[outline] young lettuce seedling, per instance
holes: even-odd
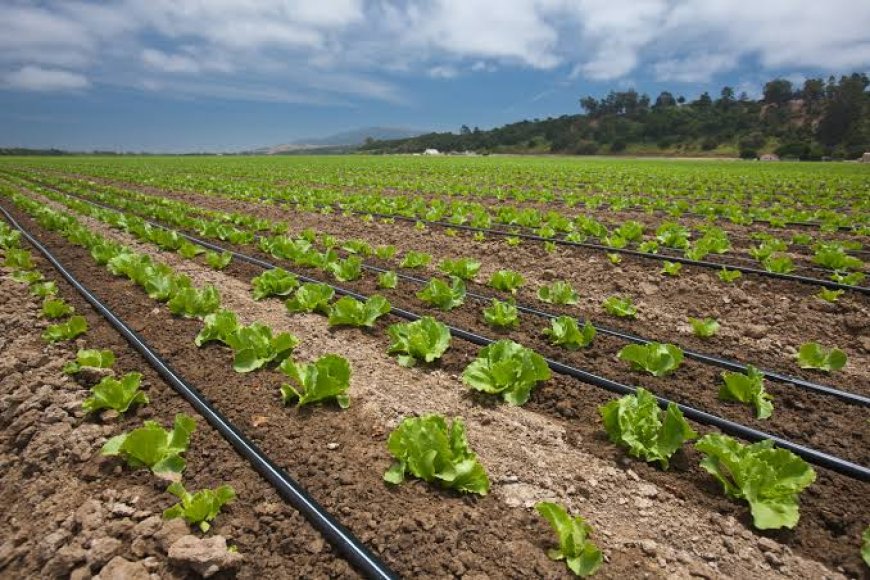
[[[487,393],[501,395],[508,404],[518,406],[525,404],[528,400],[532,389],[540,382],[550,378],[551,372],[544,359],[532,350],[510,340],[500,340],[482,349],[476,359],[470,363],[463,373],[463,382],[473,389]]]
[[[724,383],[719,390],[719,399],[726,401],[734,401],[754,405],[758,419],[765,419],[770,417],[774,407],[772,401],[773,397],[764,390],[764,375],[757,369],[749,364],[746,374],[734,372],[723,372],[722,376]]]
[[[398,284],[398,277],[396,272],[392,271],[387,271],[389,272],[384,272],[378,275],[378,280],[377,284],[378,288],[385,289],[395,289]]]
[[[551,344],[564,347],[569,350],[575,350],[586,347],[591,344],[596,334],[596,328],[587,320],[581,330],[578,326],[578,323],[576,319],[570,316],[560,316],[551,320],[551,327],[543,330],[544,334],[549,337]]]
[[[451,336],[447,326],[431,317],[426,316],[414,322],[393,324],[387,329],[391,342],[388,349],[388,354],[398,354],[397,359],[400,365],[407,367],[414,366],[418,360],[428,364],[440,358],[449,347]]]
[[[508,292],[512,294],[516,294],[517,290],[524,284],[524,279],[522,275],[516,272],[508,270],[499,270],[492,275],[489,281],[489,286],[497,290]]]
[[[634,318],[638,312],[630,297],[611,296],[603,301],[602,305],[607,312],[614,316],[628,318]]]
[[[348,326],[372,328],[378,318],[390,312],[391,307],[387,299],[379,295],[373,295],[363,303],[349,296],[345,296],[334,303],[328,317],[328,326]]]
[[[299,285],[297,277],[280,268],[275,268],[264,272],[260,275],[252,279],[252,292],[254,300],[261,300],[270,296],[289,296]]]
[[[286,405],[298,399],[298,406],[329,400],[335,400],[341,409],[349,408],[350,400],[346,392],[349,386],[351,375],[351,367],[346,358],[333,354],[326,354],[313,363],[296,363],[289,358],[284,360],[278,369],[295,382],[297,386],[286,384],[281,387],[282,399]]]
[[[188,492],[180,482],[174,482],[166,490],[178,498],[180,502],[162,512],[165,519],[183,518],[188,524],[197,526],[203,533],[207,533],[211,527],[210,523],[217,517],[222,507],[235,499],[236,495],[232,487],[224,484],[213,490],[207,489],[200,490],[192,494]]]
[[[537,297],[545,303],[563,305],[573,305],[578,303],[579,298],[577,293],[571,285],[564,281],[556,281],[548,286],[543,286],[538,290]]]
[[[74,313],[75,309],[61,298],[47,298],[43,301],[42,312],[43,316],[48,319],[57,319]]]
[[[431,262],[432,256],[429,254],[412,250],[407,252],[400,263],[400,267],[404,268],[413,269],[424,267]]]
[[[101,453],[105,456],[122,456],[131,468],[148,467],[156,476],[175,481],[180,480],[181,474],[185,467],[185,461],[181,456],[188,448],[191,433],[196,429],[196,423],[194,419],[184,414],[177,414],[172,431],[166,430],[154,421],[145,421],[141,427],[111,438],[102,448]]]
[[[464,282],[459,278],[453,276],[451,285],[449,287],[442,279],[432,278],[421,291],[416,294],[418,298],[429,305],[437,307],[445,311],[449,311],[463,304],[465,300],[466,292],[466,287]]]
[[[486,307],[483,311],[484,321],[490,326],[497,329],[511,329],[516,328],[519,324],[518,310],[515,304],[511,302],[493,299],[490,306]]]
[[[474,279],[479,271],[481,266],[480,262],[474,260],[469,258],[461,258],[456,260],[444,259],[439,265],[439,269],[444,273],[450,276],[454,276],[466,281]]]
[[[50,343],[70,340],[88,331],[88,325],[86,320],[83,316],[77,315],[71,317],[66,322],[48,326],[42,335],[43,339]]]
[[[97,384],[90,389],[91,395],[82,403],[82,409],[86,412],[93,412],[105,409],[111,409],[120,413],[126,413],[132,405],[138,404],[142,405],[150,403],[146,394],[139,390],[142,374],[133,372],[124,376],[119,380],[112,377],[105,377]]]
[[[695,335],[701,338],[709,338],[717,334],[720,328],[720,324],[715,319],[707,317],[708,318],[701,319],[689,317],[689,321]]]
[[[115,354],[110,350],[80,349],[77,353],[75,361],[66,364],[63,369],[64,374],[74,374],[79,372],[84,368],[97,368],[101,369],[110,368],[115,362]]]
[[[291,313],[312,312],[317,312],[328,315],[330,307],[329,303],[334,296],[334,289],[325,284],[313,283],[308,283],[300,286],[293,296],[285,302],[285,306]]]
[[[837,348],[826,349],[814,341],[802,344],[796,356],[799,366],[804,369],[814,369],[829,372],[843,368],[847,362],[847,356],[843,351]]]
[[[644,345],[636,344],[628,345],[620,350],[617,356],[621,360],[629,362],[633,370],[643,370],[656,377],[660,377],[675,371],[680,365],[683,359],[683,351],[675,345],[652,342]]]
[[[559,548],[548,551],[548,557],[556,561],[565,561],[567,567],[576,575],[584,578],[592,575],[599,569],[603,562],[603,555],[594,543],[587,538],[592,531],[591,526],[580,516],[570,516],[562,506],[551,502],[539,502],[535,507],[536,511],[549,522],[559,540]]]

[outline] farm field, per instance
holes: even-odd
[[[335,157],[81,157],[0,159],[0,452],[4,465],[0,571],[13,577],[124,574],[183,576],[559,578],[594,574],[596,578],[863,578],[870,572],[870,167],[865,165],[559,158]],[[290,486],[317,504],[306,518],[288,500]],[[195,390],[183,397],[167,372]],[[159,355],[164,370],[141,349]]]

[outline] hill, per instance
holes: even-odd
[[[463,151],[517,153],[694,155],[755,157],[764,153],[775,153],[783,157],[806,159],[839,158],[856,158],[870,149],[870,81],[866,74],[855,73],[838,79],[808,79],[799,89],[786,79],[775,79],[765,84],[762,98],[754,101],[744,94],[737,96],[732,88],[725,86],[716,100],[705,92],[692,102],[664,90],[655,100],[633,90],[609,93],[605,98],[585,97],[578,102],[585,113],[544,119],[526,120],[489,130],[463,126],[459,133],[431,133],[399,140],[381,140],[364,144],[359,150],[370,153],[411,153],[433,148],[442,151]]]
[[[356,148],[364,144],[368,139],[377,140],[396,140],[410,138],[420,135],[423,131],[400,128],[382,127],[368,127],[334,134],[323,137],[301,139],[290,143],[257,149],[252,152],[258,154],[282,154],[323,149],[328,150],[344,150]]]

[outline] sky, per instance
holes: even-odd
[[[870,71],[870,2],[857,0],[441,0],[414,1],[368,0],[111,0],[0,0],[0,146],[53,147],[76,150],[157,151],[236,151],[373,126],[457,131],[462,124],[487,128],[519,120],[579,113],[578,98],[631,88],[653,95],[665,89],[692,99],[707,89],[715,96],[724,84],[757,98],[765,81],[779,76],[800,84],[805,78]]]

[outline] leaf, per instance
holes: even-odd
[[[637,315],[637,310],[629,297],[610,296],[601,304],[609,314],[619,317],[633,318]]]
[[[384,475],[385,482],[399,485],[404,479],[404,474],[408,473],[425,481],[462,492],[486,495],[489,490],[490,482],[484,469],[473,452],[469,449],[463,421],[456,417],[448,427],[447,420],[441,415],[433,415],[405,418],[388,437],[388,449],[397,461]]]
[[[219,253],[214,251],[208,251],[205,256],[206,264],[211,268],[215,270],[223,270],[230,264],[233,258],[233,254],[227,250]]]
[[[354,281],[360,278],[362,273],[362,260],[357,256],[353,255],[343,260],[333,262],[328,264],[326,269],[333,274],[336,279],[341,282],[347,282]]]
[[[587,320],[582,329],[579,328],[577,320],[569,316],[560,316],[551,320],[551,327],[544,330],[544,334],[550,338],[551,344],[564,347],[569,350],[576,350],[590,345],[596,335],[596,328]]]
[[[190,287],[184,287],[177,290],[167,304],[168,308],[172,314],[178,315],[188,318],[202,318],[218,309],[220,305],[220,297],[216,288],[212,285],[208,285],[200,290]]]
[[[661,273],[670,276],[679,276],[681,270],[683,265],[679,262],[664,261],[663,266]]]
[[[705,436],[694,445],[705,457],[699,464],[720,482],[728,496],[735,499],[744,499],[749,503],[754,526],[759,529],[795,528],[799,519],[798,494],[815,481],[816,473],[803,459],[785,449],[774,448],[771,439],[745,446],[729,436],[713,433]]]
[[[466,289],[465,284],[461,279],[454,277],[450,286],[442,280],[437,278],[432,278],[416,296],[421,300],[429,305],[437,307],[445,311],[449,311],[463,304],[466,296]]]
[[[287,296],[300,285],[299,284],[297,277],[280,268],[275,268],[264,272],[259,276],[252,279],[252,295],[255,300],[261,300],[270,296]]]
[[[569,283],[562,281],[555,281],[551,285],[541,287],[538,291],[537,295],[539,299],[546,303],[564,305],[573,305],[578,303],[579,299],[578,294]]]
[[[110,350],[81,349],[77,351],[76,361],[66,364],[63,371],[67,374],[72,374],[80,372],[84,368],[110,368],[115,362],[115,354]]]
[[[493,288],[497,290],[509,292],[516,295],[516,291],[524,284],[524,279],[522,275],[516,272],[508,270],[500,270],[492,274],[488,284]]]
[[[535,507],[536,511],[550,523],[559,540],[559,548],[551,551],[548,555],[551,559],[559,561],[564,560],[569,569],[577,576],[586,577],[595,573],[600,567],[603,562],[603,556],[599,549],[587,539],[592,529],[581,516],[571,517],[563,507],[551,502],[539,502]]]
[[[504,329],[516,328],[519,324],[518,311],[514,303],[493,299],[490,306],[483,309],[484,320],[487,324],[495,328]]]
[[[174,482],[166,490],[179,499],[178,503],[164,511],[163,516],[166,519],[182,518],[189,524],[198,526],[203,533],[207,532],[210,528],[209,522],[213,521],[220,512],[221,508],[235,499],[236,495],[232,487],[227,485],[222,485],[213,490],[209,489],[200,490],[192,494],[187,491],[180,482]]]
[[[733,282],[742,277],[742,272],[738,270],[729,270],[724,268],[718,272],[718,276],[722,282],[730,283]]]
[[[149,404],[148,396],[139,390],[142,374],[133,372],[126,375],[119,380],[109,377],[105,377],[96,385],[90,389],[91,396],[83,402],[82,407],[85,412],[93,412],[104,409],[112,409],[120,413],[126,413],[133,404]]]
[[[31,285],[30,290],[31,294],[38,297],[43,298],[51,297],[57,294],[58,290],[56,283],[52,280],[47,282],[38,282]]]
[[[400,264],[400,267],[405,268],[410,268],[410,269],[423,267],[427,265],[431,262],[432,256],[426,253],[411,250],[406,253]]]
[[[683,351],[675,345],[652,342],[644,345],[636,344],[628,345],[620,350],[617,356],[620,360],[629,362],[633,370],[644,370],[657,377],[661,377],[674,371],[679,367],[683,359]]]
[[[363,303],[349,296],[344,296],[333,304],[329,314],[328,321],[329,326],[348,326],[372,328],[379,317],[388,313],[391,308],[390,303],[383,296],[373,295]]]
[[[377,284],[378,288],[387,289],[395,289],[398,284],[398,277],[396,273],[397,272],[390,271],[379,274]]]
[[[429,364],[440,358],[449,347],[451,336],[447,326],[431,317],[426,316],[414,322],[394,324],[388,327],[387,331],[391,341],[388,350],[388,354],[399,354],[398,361],[403,366],[413,366],[419,359]]]
[[[51,343],[70,340],[84,333],[88,330],[88,325],[86,320],[83,316],[78,315],[70,317],[66,322],[48,326],[42,335],[43,339]]]
[[[500,394],[508,404],[518,406],[527,402],[533,387],[539,382],[550,378],[551,372],[544,359],[532,350],[510,340],[500,340],[482,349],[477,358],[468,365],[463,374],[463,382],[473,389],[492,394]]]
[[[227,336],[225,341],[228,346],[233,349],[235,355],[233,367],[236,372],[243,373],[250,372],[262,367],[271,362],[280,362],[290,355],[291,351],[299,342],[297,338],[289,333],[280,333],[274,336],[271,328],[264,324],[255,322],[248,326],[241,326]]]
[[[669,404],[662,421],[662,413],[654,396],[644,389],[638,388],[637,392],[612,401],[598,408],[610,441],[628,449],[631,456],[641,458],[648,462],[658,461],[663,469],[667,469],[672,455],[688,440],[694,439],[698,435],[691,428],[674,402]]]
[[[797,354],[796,358],[800,367],[806,369],[815,369],[829,372],[842,369],[847,362],[847,357],[845,353],[837,348],[826,349],[814,341],[802,344]]]
[[[282,385],[281,390],[284,403],[288,404],[294,400],[298,399],[298,406],[334,399],[343,410],[349,406],[349,398],[346,393],[349,386],[351,375],[351,367],[346,358],[333,354],[329,354],[319,358],[316,362],[308,364],[295,363],[289,358],[283,361],[279,369],[297,384],[298,390],[289,385]]]
[[[71,314],[75,312],[75,309],[61,298],[46,298],[43,302],[42,313],[45,318],[52,319],[57,319]]]
[[[216,341],[226,344],[227,338],[239,328],[237,318],[234,312],[227,310],[220,310],[220,311],[207,315],[203,320],[204,325],[196,337],[194,343],[198,348],[209,342]]]
[[[439,265],[439,269],[448,276],[454,276],[466,281],[474,279],[481,267],[481,263],[470,258],[461,258],[456,260],[445,259]]]
[[[701,338],[708,338],[714,336],[720,330],[720,324],[715,319],[711,318],[700,319],[689,317],[689,321],[695,335]]]
[[[194,419],[184,414],[177,414],[172,431],[167,431],[154,421],[144,421],[143,426],[112,438],[102,447],[101,454],[108,456],[121,455],[132,468],[149,467],[157,476],[176,481],[180,479],[185,463],[181,455],[187,450],[191,433],[196,429],[196,423]]]
[[[325,284],[311,283],[306,283],[299,287],[295,294],[285,302],[286,308],[291,312],[319,312],[323,314],[328,314],[330,308],[329,303],[332,299],[334,295],[334,289]]]
[[[737,372],[723,372],[722,376],[724,383],[719,390],[719,399],[727,401],[734,401],[754,405],[758,419],[765,419],[770,417],[773,411],[772,396],[764,390],[763,374],[750,364],[745,375]]]

